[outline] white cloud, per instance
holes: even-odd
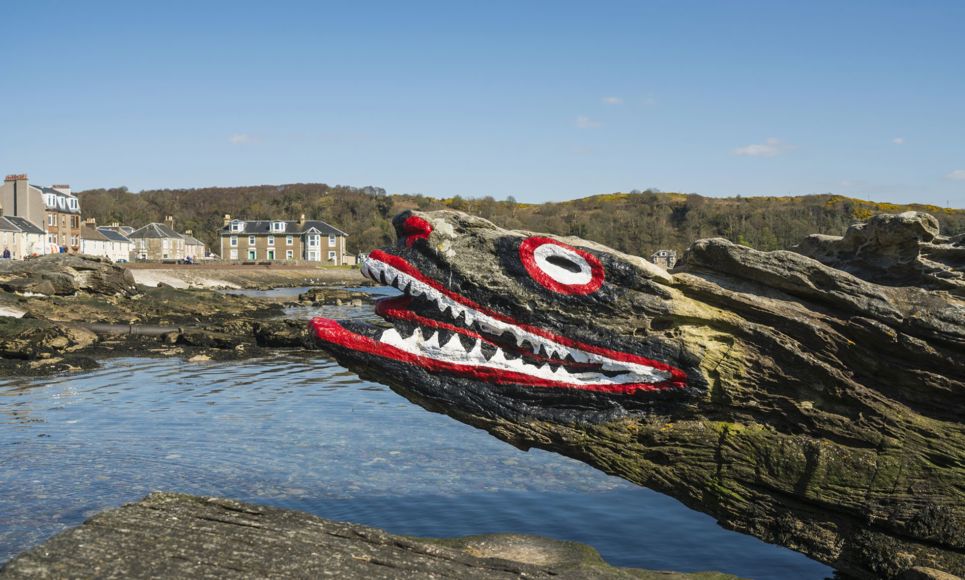
[[[902,137],[896,137],[892,139],[892,143],[896,144],[897,145],[901,145],[905,143],[905,139]]]
[[[952,171],[945,176],[947,179],[955,181],[965,181],[965,169],[958,169]]]
[[[604,104],[609,105],[621,105],[625,102],[622,98],[614,96],[608,96],[601,99]]]
[[[776,138],[768,138],[764,144],[752,144],[734,149],[732,153],[738,156],[765,157],[774,157],[786,152],[795,147]]]
[[[585,116],[579,116],[576,120],[576,127],[583,129],[597,128],[601,126],[599,122],[591,119]]]
[[[250,144],[257,142],[257,139],[253,136],[249,134],[245,133],[235,133],[230,136],[228,140],[231,144],[237,145]]]

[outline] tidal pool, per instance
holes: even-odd
[[[179,360],[130,358],[109,360],[97,371],[38,379],[3,378],[0,389],[0,562],[101,511],[161,490],[220,496],[310,512],[322,517],[377,526],[394,533],[440,537],[496,532],[526,532],[592,544],[613,565],[689,571],[720,570],[751,578],[826,578],[833,570],[796,553],[721,528],[708,516],[689,510],[674,500],[602,473],[580,462],[543,451],[522,452],[474,428],[418,407],[383,386],[363,381],[325,356],[287,356],[243,362],[190,364]]]

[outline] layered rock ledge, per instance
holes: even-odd
[[[735,576],[711,572],[691,574],[611,567],[587,545],[532,536],[507,534],[436,540],[398,536],[374,528],[322,519],[308,514],[215,498],[156,492],[140,501],[104,512],[9,561],[0,572],[0,579],[24,579],[89,577],[104,578],[312,578],[327,577],[356,579],[431,578],[477,579],[520,578],[692,580],[729,580]]]

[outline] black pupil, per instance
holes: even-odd
[[[562,256],[556,255],[551,255],[546,258],[546,261],[574,273],[578,273],[582,271],[582,267],[574,262]]]

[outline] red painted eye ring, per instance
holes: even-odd
[[[530,277],[544,287],[557,293],[573,295],[585,295],[596,291],[601,287],[605,279],[604,268],[598,259],[590,253],[550,238],[535,236],[523,240],[519,249],[520,259]],[[582,277],[589,275],[589,280],[584,283],[569,283],[556,279],[541,266],[537,254],[538,249],[548,244],[557,248],[543,248],[554,250],[555,253],[574,254],[584,261],[588,271],[581,270]]]

